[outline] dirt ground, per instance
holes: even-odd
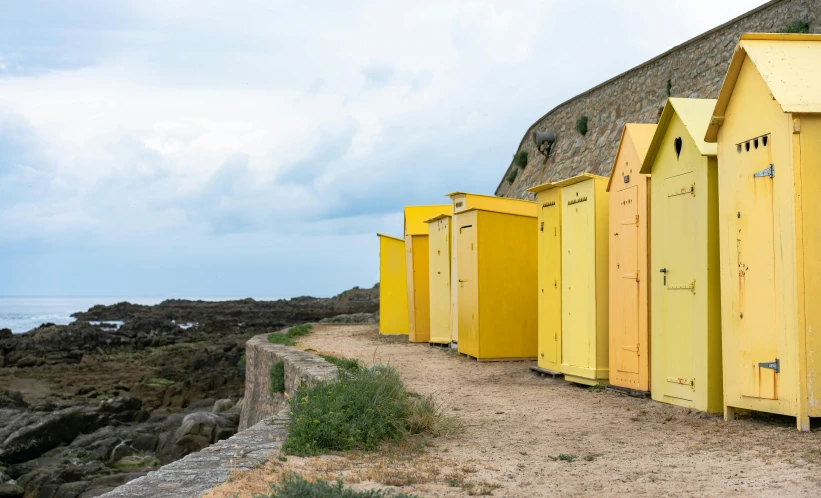
[[[485,494],[507,496],[675,495],[680,496],[712,496],[732,494],[740,496],[818,496],[821,492],[821,432],[798,433],[793,418],[757,415],[726,423],[719,417],[660,403],[571,384],[563,380],[536,376],[528,368],[536,362],[479,362],[428,344],[410,344],[405,336],[379,336],[376,325],[359,326],[315,326],[313,334],[300,339],[300,347],[359,359],[367,363],[389,363],[397,368],[409,389],[423,394],[433,393],[447,411],[460,417],[466,429],[459,436],[427,439],[424,453],[392,460],[382,455],[355,455],[301,459],[289,457],[287,463],[275,462],[261,472],[277,472],[277,466],[333,477],[341,473],[356,488],[386,487],[378,483],[400,485],[402,491],[423,496],[457,496]]]

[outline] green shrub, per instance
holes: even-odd
[[[528,151],[521,151],[513,156],[513,161],[517,166],[521,168],[525,168],[528,162]]]
[[[583,115],[577,120],[576,127],[576,131],[582,135],[586,135],[588,128],[588,116]]]
[[[808,21],[796,20],[789,24],[785,24],[783,28],[779,30],[779,33],[794,34],[808,34],[810,31],[810,27]]]
[[[330,363],[334,364],[341,369],[348,372],[354,372],[359,371],[362,367],[361,363],[357,359],[352,359],[327,355],[320,355],[321,357]]]
[[[280,361],[272,365],[269,372],[269,389],[272,396],[277,393],[285,393],[285,383],[284,362]]]
[[[238,362],[238,368],[244,373],[246,369],[246,353],[244,350]]]
[[[289,401],[291,416],[288,436],[282,448],[288,453],[303,456],[318,454],[321,450],[337,450],[341,451],[355,449],[375,450],[379,442],[390,439],[401,439],[408,433],[407,420],[410,412],[407,393],[397,372],[391,367],[379,365],[339,377],[338,381],[319,382],[313,387],[301,386]]]
[[[514,168],[508,175],[506,179],[509,184],[512,184],[515,180],[518,174],[519,170],[518,168]]]
[[[308,481],[297,474],[291,473],[286,479],[279,483],[271,485],[272,490],[270,494],[264,495],[260,498],[389,498],[415,498],[415,495],[410,495],[403,493],[397,493],[393,490],[379,490],[355,491],[348,487],[344,487],[341,479],[337,479],[336,483],[332,484],[320,479],[313,482]]]
[[[296,326],[289,328],[287,332],[283,333],[270,333],[268,336],[268,342],[288,346],[295,346],[298,338],[310,334],[312,330],[312,324],[304,324],[302,325]]]
[[[667,80],[666,88],[667,96],[670,97],[671,95],[672,84],[670,79]]]

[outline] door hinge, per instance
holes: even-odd
[[[671,285],[667,286],[668,291],[669,290],[690,290],[694,295],[696,286],[695,288],[696,281],[694,280],[689,284],[685,284]]]
[[[636,271],[636,282],[640,282],[640,271],[638,268]]]
[[[695,391],[695,382],[694,378],[692,379],[682,378],[668,377],[666,382],[683,385],[690,386],[693,391]]]
[[[780,373],[780,359],[777,359],[773,362],[761,362],[757,365],[761,368],[764,368],[774,370],[775,373]]]
[[[544,222],[540,222],[540,231],[544,231]]]
[[[636,226],[639,226],[639,216],[637,213],[635,216],[635,222]]]
[[[769,164],[771,165],[767,168],[758,172],[754,173],[754,178],[761,178],[765,177],[774,178],[774,164]]]

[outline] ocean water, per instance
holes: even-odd
[[[76,312],[85,311],[97,304],[110,305],[125,301],[135,304],[154,305],[173,297],[4,297],[0,296],[0,329],[5,328],[11,329],[13,333],[22,333],[33,329],[44,323],[54,323],[60,325],[65,325],[75,321],[70,315]],[[246,297],[174,297],[172,298],[211,301],[223,301],[241,299]],[[257,300],[275,300],[279,298],[263,297],[256,297]],[[185,329],[193,324],[179,324]],[[122,323],[116,322],[108,322],[118,326]]]
[[[49,322],[62,325],[68,324],[74,321],[70,314],[80,311],[85,311],[97,304],[109,305],[124,301],[136,304],[153,305],[162,301],[166,298],[138,297],[0,297],[0,328],[9,328],[14,333],[23,333]]]

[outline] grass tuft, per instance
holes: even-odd
[[[783,28],[779,30],[779,33],[794,34],[808,34],[810,31],[810,24],[806,21],[801,20],[797,20],[790,23],[785,24]]]
[[[588,123],[589,119],[586,115],[582,115],[576,122],[576,131],[582,135],[586,135],[588,128]]]
[[[280,361],[272,365],[269,372],[269,389],[271,396],[276,394],[285,392],[285,383],[284,362]]]
[[[342,370],[348,372],[356,372],[362,369],[363,367],[359,360],[320,354],[318,355],[330,363],[335,365]]]
[[[295,473],[291,473],[288,477],[278,483],[271,485],[271,494],[261,495],[260,498],[389,498],[415,498],[415,496],[402,493],[397,493],[393,490],[377,490],[357,491],[345,486],[340,478],[333,484],[321,479],[314,481],[309,481]]]
[[[518,167],[523,169],[527,166],[528,162],[528,152],[523,150],[519,152],[513,156],[513,161]]]
[[[145,382],[147,386],[159,388],[165,388],[173,386],[176,382],[168,379],[160,378],[152,378]]]
[[[291,417],[288,436],[283,445],[283,450],[287,453],[300,456],[310,456],[329,451],[366,450],[376,450],[380,442],[388,440],[401,440],[412,434],[427,433],[434,435],[456,432],[460,427],[453,417],[444,415],[435,405],[432,396],[414,396],[407,391],[397,371],[390,366],[376,365],[369,368],[361,368],[340,376],[337,381],[320,382],[313,386],[301,385],[289,402]]]
[[[312,330],[312,324],[304,324],[289,328],[287,332],[283,333],[276,332],[268,334],[268,342],[288,346],[295,346],[298,338],[310,334]]]
[[[508,184],[512,184],[515,180],[518,175],[519,169],[517,168],[512,169],[506,178],[506,180]]]

